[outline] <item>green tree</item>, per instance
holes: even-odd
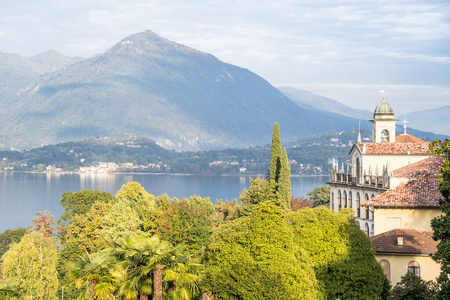
[[[280,129],[278,124],[277,121],[274,125],[272,138],[271,151],[270,165],[269,174],[270,174],[269,179],[273,180],[277,183],[280,175],[281,161],[282,148],[280,134]]]
[[[324,207],[319,207],[314,209],[306,208],[286,214],[285,221],[294,232],[293,241],[308,253],[314,266],[316,277],[320,284],[322,295],[327,299],[380,299],[384,297],[389,289],[389,284],[380,266],[374,257],[375,250],[371,241],[358,227],[350,211],[343,211],[336,213]]]
[[[3,276],[6,280],[11,280],[19,282],[19,286],[22,291],[21,296],[22,299],[28,298],[35,299],[57,299],[58,281],[56,267],[57,253],[58,249],[53,240],[40,232],[31,232],[33,233],[24,235],[18,244],[13,244],[9,250],[3,256],[2,272]]]
[[[442,215],[431,220],[431,226],[434,232],[433,239],[439,242],[436,253],[431,256],[436,261],[441,264],[441,273],[437,280],[440,287],[438,295],[438,299],[450,299],[450,293],[450,226],[448,225],[450,222],[450,156],[450,140],[446,139],[445,141],[434,140],[430,145],[430,150],[438,157],[443,157],[443,163],[438,172],[439,190],[443,197],[440,204]]]
[[[70,280],[75,283],[76,288],[88,292],[90,300],[95,300],[100,294],[105,295],[111,295],[115,289],[114,285],[111,282],[111,276],[109,276],[109,270],[112,266],[111,261],[104,253],[100,252],[93,255],[87,253],[84,255],[79,257],[70,264],[69,275]],[[97,284],[101,282],[103,283],[103,288],[96,288]],[[81,293],[82,295],[87,293]]]
[[[11,244],[20,242],[21,238],[26,234],[26,230],[27,229],[20,227],[14,230],[7,230],[0,234],[0,258],[2,257],[5,252],[9,249]]]
[[[317,299],[316,280],[307,253],[293,243],[294,236],[288,225],[283,221],[283,210],[269,201],[255,206],[250,215],[236,219],[219,227],[217,233],[212,242],[207,247],[205,256],[206,274],[203,289],[214,295],[215,299]]]
[[[278,182],[279,186],[278,187],[278,192],[282,201],[282,205],[281,207],[286,210],[290,210],[290,204],[292,197],[291,190],[290,169],[290,165],[289,165],[287,153],[285,147],[282,151],[281,157],[281,161],[280,176]]]
[[[309,198],[310,203],[315,207],[323,205],[329,204],[330,200],[330,186],[319,186],[310,191],[306,194]]]
[[[157,221],[161,213],[161,212],[155,202],[155,197],[147,192],[145,190],[138,182],[130,182],[127,184],[122,186],[116,195],[109,213],[103,217],[104,227],[100,230],[104,237],[105,238],[110,241],[116,241],[125,236],[135,232],[148,232],[152,233],[156,232],[157,226]]]
[[[395,285],[391,292],[390,300],[424,300],[433,299],[436,293],[436,288],[435,284],[431,281],[425,281],[412,273],[408,273],[402,276],[400,281]]]
[[[58,271],[60,280],[63,285],[67,285],[65,291],[66,297],[75,298],[79,296],[79,292],[73,286],[68,284],[71,282],[68,273],[74,263],[79,261],[79,257],[91,253],[97,252],[109,246],[109,243],[101,233],[105,225],[103,221],[104,216],[108,214],[111,208],[112,204],[103,202],[95,202],[87,214],[77,214],[72,217],[70,223],[64,232],[64,238],[58,258]]]
[[[125,291],[129,298],[134,288],[134,295],[140,295],[140,299],[148,299],[148,296],[153,294],[153,300],[162,300],[163,294],[163,271],[164,267],[169,267],[174,263],[176,255],[175,248],[165,241],[161,240],[156,236],[150,237],[135,234],[124,237],[116,243],[115,242],[110,250],[111,255],[115,257],[117,262],[123,265],[126,272],[126,280],[122,284],[119,291]]]
[[[60,205],[64,208],[64,212],[62,213],[60,218],[59,223],[65,225],[70,222],[73,216],[77,214],[86,214],[90,209],[94,202],[103,202],[105,203],[113,201],[113,197],[110,193],[94,190],[84,190],[74,193],[70,191],[63,193]]]
[[[164,239],[168,240],[174,245],[184,245],[190,252],[194,252],[207,244],[211,239],[213,229],[215,214],[215,209],[209,198],[203,198],[199,196],[192,196],[188,199],[183,199],[171,203],[158,220],[158,234]]]
[[[292,197],[291,193],[290,170],[290,166],[289,164],[286,150],[282,148],[280,136],[280,131],[278,123],[275,123],[273,131],[271,149],[271,156],[269,174],[269,180],[276,182],[275,191],[279,195],[280,199],[280,204],[282,208],[286,210],[290,210],[290,202]]]

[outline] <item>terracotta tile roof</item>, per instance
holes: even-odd
[[[405,143],[396,142],[392,143],[378,143],[371,142],[367,143],[362,143],[362,145],[366,150],[365,154],[405,154],[408,152],[413,155],[416,154],[425,154],[429,153],[428,143],[413,143],[409,142]]]
[[[428,175],[435,175],[443,163],[443,158],[431,157],[420,161],[398,169],[394,170],[393,173],[395,177],[409,177],[410,175],[413,177],[418,177]]]
[[[404,134],[396,136],[395,141],[395,142],[402,143],[428,143],[418,138],[411,135],[405,134],[407,135]]]
[[[408,177],[409,172],[411,172],[411,181],[406,184],[401,185],[376,196],[362,203],[361,206],[390,207],[439,207],[439,201],[444,199],[439,191],[439,183],[437,177],[437,171],[443,162],[442,158],[437,158],[431,157],[410,165],[408,171],[408,167],[404,167],[393,172],[395,177]]]
[[[377,253],[391,253],[414,254],[431,254],[436,253],[438,241],[434,241],[432,237],[433,235],[433,231],[424,231],[413,229],[396,229],[382,233],[372,237],[371,238]],[[403,246],[398,246],[397,236],[403,234]]]

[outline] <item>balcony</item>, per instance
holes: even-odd
[[[381,188],[385,188],[383,184],[383,176],[365,175],[358,179],[357,177],[353,177],[351,173],[352,172],[333,172],[333,170],[330,174],[330,183],[338,183],[352,185],[358,185],[370,187]]]

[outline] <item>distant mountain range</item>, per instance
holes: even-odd
[[[278,89],[285,95],[295,102],[299,106],[307,108],[313,108],[322,110],[350,117],[364,120],[368,120],[373,117],[373,113],[367,110],[363,110],[350,107],[343,104],[335,100],[326,97],[320,96],[310,92],[297,89],[290,87],[279,87]]]
[[[447,138],[442,135],[450,136],[450,106],[445,106],[440,108],[424,111],[411,113],[407,115],[408,127],[407,132],[418,136],[427,140]],[[347,106],[335,100],[314,94],[310,92],[296,89],[291,87],[279,87],[278,89],[297,104],[302,107],[311,107],[355,118],[360,118],[364,122],[373,118],[373,111],[357,109]],[[401,123],[405,117],[404,115],[396,116],[400,121],[397,127],[397,134],[403,133],[403,126]],[[419,127],[421,130],[414,129]]]
[[[406,115],[407,122],[408,127],[419,128],[423,130],[431,131],[439,134],[450,135],[450,105],[449,105],[438,108],[419,112],[413,112]],[[398,117],[401,121],[405,119],[405,114]]]
[[[270,143],[274,121],[280,123],[283,142],[323,132],[350,131],[358,126],[358,121],[350,117],[349,110],[333,100],[322,97],[322,106],[309,104],[297,104],[262,78],[248,70],[222,62],[213,56],[167,40],[150,31],[146,31],[125,38],[104,53],[88,59],[70,58],[52,51],[29,58],[24,58],[17,55],[0,53],[0,149],[17,148],[24,149],[94,136],[120,136],[125,135],[142,136],[153,139],[157,144],[170,149],[217,149],[229,147],[236,148]],[[369,122],[364,122],[361,127],[369,128]]]

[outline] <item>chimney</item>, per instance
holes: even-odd
[[[397,242],[398,246],[403,246],[404,239],[403,234],[403,232],[399,231],[397,231]]]

